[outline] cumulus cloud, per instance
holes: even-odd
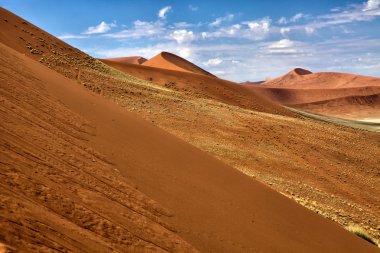
[[[223,61],[222,59],[218,58],[214,58],[210,59],[206,62],[203,64],[206,66],[216,66],[220,65]]]
[[[288,54],[292,53],[296,53],[299,51],[294,47],[295,43],[295,42],[288,39],[281,39],[281,40],[274,42],[268,45],[269,52],[272,53],[283,53]]]
[[[116,23],[115,22],[111,23],[107,23],[103,21],[98,25],[96,26],[87,27],[89,28],[82,34],[98,34],[105,33],[111,30],[112,27],[116,27]]]
[[[167,13],[173,8],[170,6],[167,6],[163,7],[163,8],[159,10],[158,15],[159,18],[161,19],[165,19],[167,15]]]
[[[169,38],[174,39],[179,44],[189,43],[195,39],[195,36],[193,32],[192,31],[188,31],[184,29],[180,30],[176,30],[171,33],[170,32]]]
[[[244,24],[248,26],[250,30],[256,32],[261,33],[265,33],[269,32],[270,25],[271,23],[271,19],[268,17],[266,17],[260,20],[252,21],[246,21],[241,23]]]

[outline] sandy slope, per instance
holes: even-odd
[[[352,117],[366,117],[377,113],[380,109],[380,101],[379,97],[380,93],[380,78],[341,73],[329,72],[313,73],[307,70],[297,68],[286,74],[258,85],[251,83],[245,83],[244,86],[265,96],[278,103],[327,115],[333,115],[351,118]]]
[[[6,185],[2,190],[3,202],[2,217],[8,220],[2,224],[10,229],[1,235],[16,248],[21,240],[26,246],[39,243],[59,248],[63,242],[56,237],[60,233],[77,242],[74,246],[79,250],[83,247],[94,250],[107,251],[88,241],[102,239],[88,233],[92,230],[106,238],[103,247],[122,249],[123,241],[135,247],[158,247],[182,253],[187,246],[173,235],[173,242],[166,235],[165,229],[141,217],[146,229],[140,230],[138,214],[128,214],[129,209],[115,200],[116,196],[120,195],[120,201],[132,201],[131,197],[123,197],[111,187],[123,178],[111,169],[106,170],[107,163],[112,164],[142,191],[152,197],[169,210],[163,213],[171,213],[172,217],[160,217],[178,230],[180,236],[202,251],[215,252],[244,252],[264,250],[270,252],[358,252],[371,252],[374,248],[337,225],[307,210],[288,199],[195,148],[140,119],[98,96],[91,95],[73,82],[3,46],[1,50],[3,79],[9,85],[2,87],[3,101],[8,111],[3,114],[3,131],[12,131],[16,136],[2,134],[3,147],[10,146],[12,150],[6,149],[7,162],[2,164]],[[27,225],[31,218],[38,226],[38,231],[22,228],[38,237],[45,235],[48,239],[30,239],[25,234],[16,240],[16,225],[10,222],[9,217],[16,218],[9,210],[14,210],[13,205],[24,206],[16,212]],[[19,81],[5,79],[11,71],[23,76],[23,100],[16,85]],[[150,202],[126,184],[125,188],[137,193],[123,193],[141,200],[134,205],[143,206]],[[100,174],[92,180],[91,186],[80,180],[81,176],[86,180],[86,170]],[[106,156],[77,155],[91,147],[96,149]],[[153,219],[164,209],[151,207],[145,215]],[[96,184],[99,177],[115,181],[105,188]],[[31,124],[35,124],[32,133],[23,131],[26,119]],[[72,120],[61,125],[50,113]],[[59,153],[69,163],[65,166],[60,165],[63,161],[54,159]],[[77,224],[69,233],[65,224],[71,221]],[[79,132],[91,132],[86,135],[71,132],[75,125]],[[82,147],[80,141],[86,136],[88,148]],[[42,134],[57,140],[53,142],[42,138]],[[30,144],[23,144],[27,136],[31,137]],[[64,139],[71,140],[71,146],[66,145]],[[86,242],[83,246],[84,238],[79,234],[86,234]],[[147,241],[154,241],[153,246],[146,245]],[[41,116],[36,113],[47,108]],[[79,147],[74,149],[72,145],[77,142]],[[63,169],[66,177],[58,174]],[[132,231],[130,236],[122,229]],[[12,108],[18,112],[10,114]],[[103,217],[111,217],[105,222]],[[147,238],[140,242],[140,237]],[[76,136],[69,138],[64,135]],[[29,80],[36,80],[31,84]]]
[[[147,66],[159,68],[179,71],[186,72],[195,73],[210,76],[215,76],[210,73],[206,71],[192,63],[178,56],[168,52],[161,52],[161,53],[155,56],[142,64],[145,66]]]
[[[1,233],[0,240],[21,252],[36,252],[53,250],[60,251],[89,252],[108,252],[112,250],[116,252],[180,252],[184,251],[195,252],[193,248],[179,237],[173,228],[164,221],[163,217],[171,215],[166,209],[140,192],[118,172],[109,159],[95,150],[88,140],[97,136],[97,125],[73,108],[69,108],[60,100],[53,96],[54,91],[64,97],[69,96],[74,92],[69,86],[67,91],[60,88],[64,85],[71,86],[75,85],[55,72],[1,44],[0,45],[0,110],[1,184],[0,192],[1,204],[0,213]]]

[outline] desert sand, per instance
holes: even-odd
[[[287,159],[301,164],[305,161],[313,167],[322,161],[311,161],[313,150],[305,150],[305,144],[317,128],[326,130],[314,134],[324,136],[324,143],[317,143],[327,148],[315,157],[330,155],[333,162],[348,160],[352,166],[345,167],[344,174],[354,168],[356,159],[362,159],[366,165],[345,179],[342,192],[335,188],[337,201],[345,195],[350,202],[352,193],[361,198],[354,205],[374,204],[367,217],[376,212],[378,189],[369,187],[368,191],[359,193],[363,186],[375,185],[378,180],[378,135],[306,119],[275,104],[253,91],[234,83],[209,76],[205,73],[189,73],[178,88],[170,86],[179,79],[165,78],[165,66],[157,65],[156,78],[165,84],[147,78],[139,79],[109,67],[1,8],[0,13],[0,95],[0,129],[2,186],[1,191],[1,242],[20,251],[37,252],[53,250],[81,252],[299,252],[377,252],[376,247],[347,231],[340,225],[302,206],[254,178],[253,169],[241,172],[228,149],[238,147],[238,141],[245,141],[245,147],[261,154],[253,164],[266,176],[283,166],[276,174],[293,175],[298,178],[308,173],[279,160],[269,152],[278,148],[270,141],[275,141],[286,148]],[[315,171],[313,176],[304,178],[305,183],[319,177],[317,184],[323,192],[337,174],[333,166],[327,171]],[[341,155],[334,148],[335,144],[347,150],[349,145],[361,142],[363,138],[370,138],[365,149]],[[197,77],[199,86],[185,88],[188,81]],[[203,90],[196,92],[203,80],[214,80]],[[216,153],[203,145],[217,141],[224,141],[214,145]],[[294,136],[285,138],[284,131],[294,132]],[[307,153],[307,157],[300,157],[297,149]],[[230,155],[221,154],[220,144]],[[267,172],[264,168],[266,163],[272,164]],[[208,142],[201,133],[210,134]],[[142,69],[150,68],[134,64]],[[197,139],[188,139],[195,134]],[[356,180],[365,176],[366,180]],[[335,179],[337,184],[343,180]]]

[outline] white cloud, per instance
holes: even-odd
[[[111,30],[112,27],[116,27],[116,23],[115,22],[111,23],[107,23],[103,21],[99,24],[100,25],[90,27],[82,34],[98,34],[105,33]]]
[[[268,34],[270,32],[271,20],[269,17],[266,17],[259,20],[254,21],[250,21],[242,22],[242,24],[247,25],[249,28],[250,35],[253,39],[258,40],[256,39],[261,39],[265,38]]]
[[[189,5],[188,8],[192,11],[198,11],[199,9],[199,7],[197,6]]]
[[[323,15],[318,16],[313,18],[312,21],[303,25],[297,25],[289,26],[290,30],[299,31],[303,31],[309,35],[315,33],[316,30],[326,28],[332,28],[346,24],[357,22],[367,22],[371,21],[380,15],[380,0],[369,0],[363,4],[352,4],[345,7],[334,8],[330,10],[330,13]],[[298,20],[304,18],[310,19],[312,18],[308,15],[300,13],[292,17],[292,20]]]
[[[240,39],[257,40],[261,40],[267,37],[270,31],[271,25],[271,19],[268,17],[257,20],[249,21],[245,21],[238,24],[234,24],[229,26],[223,26],[214,31],[202,32],[200,36],[204,39],[211,38],[223,38],[223,37],[227,38]]]
[[[152,38],[162,36],[166,33],[167,29],[165,27],[164,23],[158,20],[158,21],[153,22],[149,22],[137,20],[138,21],[135,21],[132,29],[126,29],[115,33],[111,33],[104,35],[111,38],[123,39],[121,38],[132,38],[136,39],[146,37]]]
[[[307,26],[305,28],[305,32],[310,35],[311,33],[312,35],[315,31],[315,28]]]
[[[286,18],[285,17],[281,17],[277,22],[280,24],[287,24],[288,22]]]
[[[69,39],[82,39],[87,38],[90,36],[78,35],[68,34],[64,34],[60,36],[57,37],[62,40]]]
[[[167,6],[163,7],[163,8],[159,10],[158,15],[159,18],[161,19],[165,19],[167,14],[172,8],[171,6]]]
[[[216,75],[222,75],[226,74],[226,71],[222,70],[217,70],[212,72]]]
[[[270,49],[285,48],[292,47],[294,43],[294,42],[288,39],[283,39],[272,43],[267,47]]]
[[[280,33],[284,36],[289,32],[291,31],[291,28],[286,27],[282,27],[281,29],[280,27]]]
[[[298,13],[294,15],[290,20],[292,22],[296,22],[302,18],[306,17],[304,16],[306,15],[302,13]]]
[[[188,31],[184,29],[182,30],[176,30],[169,34],[169,38],[176,40],[178,44],[189,43],[195,39],[195,36],[193,32],[192,31]]]
[[[220,65],[223,61],[222,59],[218,58],[214,58],[210,59],[206,62],[203,64],[206,66],[216,66]]]
[[[292,17],[289,19],[285,18],[287,17],[282,17],[276,22],[279,24],[284,24],[293,23],[298,21],[303,18],[305,18],[308,16],[302,13],[298,13],[296,14]]]
[[[380,0],[368,0],[366,4],[365,3],[365,8],[362,10],[365,11],[377,9],[380,5]]]
[[[192,59],[191,60],[191,55],[192,53],[190,48],[186,47],[182,48],[177,49],[177,51],[178,55],[186,59],[191,61]]]
[[[272,53],[280,53],[287,54],[300,52],[294,47],[295,43],[295,42],[288,39],[281,39],[281,40],[274,42],[268,45],[269,52]]]
[[[194,26],[195,25],[185,22],[176,22],[178,23],[174,23],[173,27],[176,28],[186,28]]]
[[[219,17],[214,20],[216,21],[214,21],[209,24],[211,27],[215,27],[219,26],[224,22],[228,22],[233,20],[234,19],[234,15],[232,14],[227,14],[227,15],[223,17]]]

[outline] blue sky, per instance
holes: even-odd
[[[149,58],[162,51],[170,51],[187,59],[221,77],[235,81],[260,80],[281,75],[296,67],[303,67],[314,72],[327,71],[346,72],[380,77],[380,0],[347,1],[343,0],[282,0],[274,1],[204,1],[194,0],[184,1],[132,0],[118,1],[114,0],[102,1],[98,0],[88,1],[79,0],[73,1],[15,0],[0,0],[0,5],[37,25],[45,30],[93,56],[102,58],[138,55]]]

